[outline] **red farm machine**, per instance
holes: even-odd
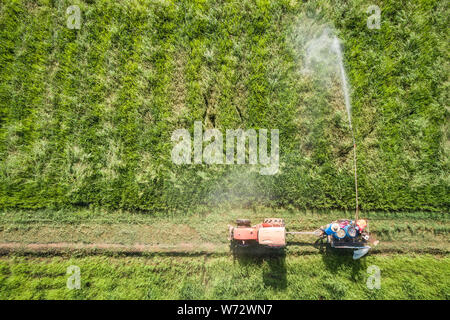
[[[372,240],[369,232],[367,220],[363,219],[359,219],[354,221],[345,219],[334,221],[314,231],[286,231],[284,220],[279,218],[267,218],[261,223],[252,226],[250,220],[246,219],[238,219],[236,222],[237,226],[229,226],[229,233],[228,238],[233,246],[244,247],[262,246],[275,249],[282,249],[287,246],[286,236],[290,234],[293,235],[314,235],[322,239],[326,239],[327,243],[333,248],[340,249],[349,249],[353,250],[353,259],[358,259],[365,255],[371,248],[368,244]]]

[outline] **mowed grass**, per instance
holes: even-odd
[[[227,226],[235,224],[237,218],[248,218],[255,224],[262,222],[264,218],[279,217],[285,219],[287,231],[312,231],[336,219],[353,217],[355,212],[329,211],[276,210],[265,207],[256,207],[248,209],[218,208],[214,210],[188,214],[184,216],[151,215],[140,213],[84,209],[76,211],[66,210],[57,211],[53,210],[24,211],[8,210],[0,213],[0,243],[57,243],[61,242],[78,243],[111,243],[128,245],[143,244],[161,246],[174,246],[181,244],[189,244],[193,246],[208,245],[211,252],[228,252]],[[382,251],[386,249],[407,252],[412,251],[449,253],[450,220],[447,213],[432,212],[400,212],[396,213],[376,212],[361,212],[361,217],[368,218],[371,233],[382,243],[377,247]],[[308,236],[288,236],[288,241],[294,244],[288,248],[290,252],[317,250],[306,246],[295,246],[296,243],[313,244],[316,238]]]
[[[83,257],[66,259],[59,257],[4,257],[0,259],[0,299],[450,299],[450,258],[446,257],[394,255],[390,256],[370,256],[354,262],[349,255],[331,255],[319,256],[240,257],[196,256],[181,256],[175,257],[153,256],[130,257],[124,256],[110,256]],[[68,289],[66,285],[68,277],[66,270],[72,264],[81,268],[81,289]],[[367,282],[370,275],[366,269],[372,265],[379,267],[381,272],[381,289],[368,289]]]

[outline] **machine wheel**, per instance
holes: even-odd
[[[252,222],[248,219],[237,219],[236,222],[237,225],[240,226],[245,226],[250,227],[251,223]]]

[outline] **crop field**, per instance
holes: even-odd
[[[328,26],[342,41],[343,57],[351,90],[352,120],[358,151],[360,207],[364,210],[421,210],[448,211],[449,206],[448,53],[448,10],[445,1],[307,1],[163,1],[141,0],[119,1],[16,1],[2,0],[0,11],[0,119],[0,206],[7,208],[55,208],[90,205],[115,209],[182,212],[227,201],[313,209],[354,208],[352,140],[339,76],[319,61],[314,73],[304,73],[308,65],[308,43],[320,39],[320,31]],[[205,129],[279,129],[279,172],[274,175],[261,175],[247,166],[214,164],[176,165],[171,161],[171,132],[182,127],[192,132],[195,121],[201,121]],[[368,29],[366,8],[377,3],[382,9],[381,29]],[[68,29],[66,8],[77,4],[83,14],[80,29]]]
[[[243,0],[0,0],[0,299],[437,299],[450,300],[450,179],[449,38],[449,3],[437,0]],[[287,247],[280,251],[260,249],[231,249],[227,228],[241,218],[256,224],[269,217],[284,218],[287,231],[312,231],[337,219],[354,219],[356,198],[359,215],[369,221],[370,236],[379,241],[362,260],[353,260],[351,252],[334,250],[314,235],[287,234]],[[70,288],[68,270],[73,267],[80,271],[80,288]],[[232,136],[230,149],[228,133],[246,131],[242,145]],[[369,22],[374,6],[380,10],[378,27]],[[373,270],[378,270],[379,287],[372,288]]]

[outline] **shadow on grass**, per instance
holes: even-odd
[[[280,290],[286,289],[287,285],[286,266],[285,258],[286,256],[284,249],[276,249],[268,248],[256,245],[243,247],[235,246],[231,246],[231,251],[233,255],[234,262],[238,262],[240,265],[247,266],[263,267],[263,282],[265,286]]]
[[[364,272],[367,268],[367,264],[364,256],[357,260],[353,260],[353,249],[343,249],[333,248],[322,239],[320,239],[315,242],[314,246],[318,248],[325,266],[331,273],[336,273],[341,270],[351,270],[351,278],[356,281],[361,280],[364,276]]]

